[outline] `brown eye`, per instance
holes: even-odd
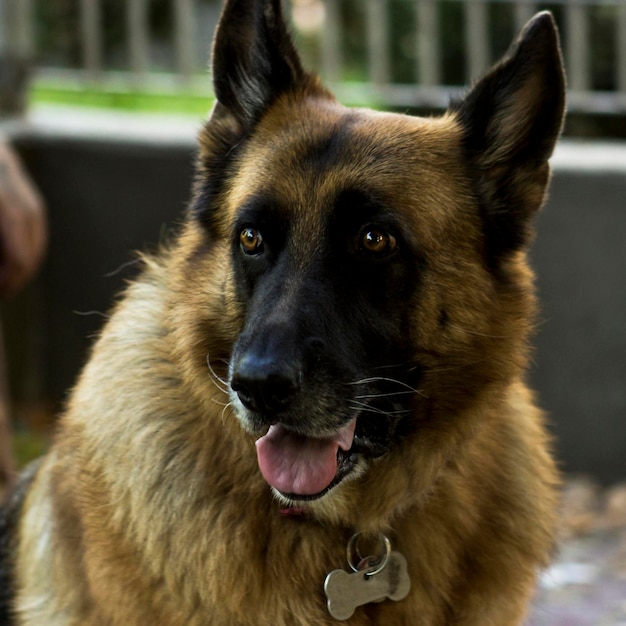
[[[377,256],[382,256],[390,254],[397,248],[397,242],[395,237],[389,233],[372,227],[367,227],[361,231],[359,243],[359,247],[360,251]]]
[[[263,249],[263,238],[261,234],[257,229],[250,227],[245,227],[240,234],[240,243],[242,251],[246,254],[253,255],[261,253]]]

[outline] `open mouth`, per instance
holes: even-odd
[[[347,425],[333,435],[326,437],[315,437],[298,434],[279,423],[271,426],[265,435],[259,438],[256,443],[258,465],[265,480],[274,490],[288,500],[304,502],[320,499],[356,470],[360,459],[382,456],[387,450],[387,446],[370,438],[365,435],[361,418],[353,418]]]
[[[256,441],[258,463],[262,474],[269,485],[286,498],[291,500],[308,501],[320,498],[338,484],[352,472],[358,459],[358,454],[355,444],[356,417],[350,423],[333,435],[326,437],[314,437],[298,434],[279,424],[271,426],[266,434]]]

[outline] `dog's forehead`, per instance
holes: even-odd
[[[450,178],[459,167],[458,158],[459,133],[456,125],[449,117],[430,119],[344,107],[333,102],[310,100],[291,107],[289,102],[275,107],[266,115],[253,135],[243,156],[236,187],[231,190],[234,206],[242,205],[246,196],[263,192],[278,197],[295,208],[321,202],[325,204],[346,189],[370,189],[382,197],[392,195],[397,198],[405,191],[445,186],[445,178]]]

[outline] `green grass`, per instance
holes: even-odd
[[[89,85],[62,79],[41,78],[33,81],[30,92],[30,101],[31,105],[46,104],[127,111],[169,114],[179,114],[205,118],[213,103],[213,97],[203,89],[204,81],[195,80],[189,89],[180,88],[170,92],[151,89],[140,90],[131,88],[124,82],[110,81],[102,85]],[[348,91],[340,100],[347,106],[367,106],[377,109],[385,109],[384,105],[365,86],[353,92]]]
[[[46,104],[127,111],[188,115],[205,118],[213,103],[213,98],[208,93],[192,89],[169,92],[159,92],[152,90],[143,91],[130,89],[123,84],[119,86],[108,84],[101,86],[92,86],[60,80],[40,80],[33,81],[30,92],[30,103],[34,105]],[[352,95],[353,103],[350,96],[340,99],[346,106],[368,106],[373,108],[384,109],[383,103],[378,101],[365,89],[356,90]]]
[[[49,104],[144,112],[180,114],[186,114],[205,117],[212,104],[212,98],[206,94],[182,92],[178,93],[159,93],[136,91],[106,87],[95,87],[81,88],[70,85],[53,85],[35,81],[31,88],[30,95],[30,104]]]

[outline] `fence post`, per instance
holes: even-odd
[[[146,0],[127,0],[126,10],[128,51],[129,51],[130,67],[133,74],[133,78],[135,82],[139,83],[144,80],[149,64],[149,36],[147,2]]]
[[[367,0],[367,32],[368,68],[369,78],[376,88],[389,84],[391,76],[389,58],[389,17],[387,0]]]
[[[100,0],[80,0],[80,13],[81,35],[83,66],[89,80],[95,83],[100,79],[103,67],[103,43],[101,9]]]
[[[570,0],[565,8],[566,14],[566,62],[570,89],[575,92],[584,92],[589,90],[589,32],[586,6],[578,0]]]
[[[337,83],[340,78],[340,70],[342,62],[340,42],[341,22],[340,0],[322,0],[325,12],[324,27],[322,35],[322,39],[321,62],[324,79],[330,83]]]
[[[485,0],[469,0],[464,3],[465,13],[465,29],[466,47],[468,56],[467,73],[467,82],[471,82],[486,70],[489,63],[488,37],[487,26],[487,8]]]
[[[441,59],[439,47],[440,43],[440,37],[438,21],[437,4],[436,0],[424,0],[416,4],[418,59],[418,81],[422,86],[435,87],[441,83]]]
[[[0,0],[0,115],[13,115],[21,113],[25,110],[27,97],[28,81],[33,56],[34,42],[32,23],[32,0]]]
[[[616,79],[617,87],[620,99],[623,101],[623,106],[626,106],[626,5],[622,2],[617,8],[618,13],[616,22],[617,34]]]
[[[193,17],[194,11],[193,0],[172,0],[172,6],[174,11],[175,21],[175,35],[177,66],[178,71],[181,76],[184,83],[189,83],[193,73],[194,65],[193,53],[194,21]]]
[[[526,2],[515,2],[514,7],[515,11],[514,11],[516,31],[520,31],[532,17],[536,11],[536,5],[532,3]]]

